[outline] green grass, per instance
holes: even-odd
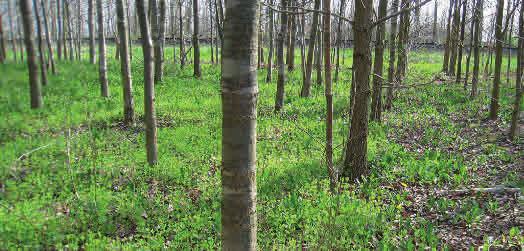
[[[182,69],[172,63],[172,48],[166,50],[165,81],[155,87],[157,114],[159,118],[158,140],[159,164],[151,168],[146,161],[144,132],[140,121],[135,127],[123,129],[117,125],[122,116],[122,89],[120,85],[119,63],[113,57],[115,48],[109,48],[108,71],[111,97],[106,99],[100,97],[96,66],[86,62],[58,62],[59,75],[49,77],[49,85],[44,87],[44,108],[37,110],[29,109],[26,65],[10,63],[0,66],[0,113],[3,118],[0,123],[0,242],[3,249],[161,249],[217,249],[220,245],[220,178],[221,128],[220,69],[217,65],[203,64],[203,79],[193,79],[191,64]],[[489,97],[486,93],[487,83],[482,83],[483,93],[476,100],[469,100],[467,92],[455,85],[436,85],[400,91],[393,111],[385,113],[385,124],[370,123],[369,157],[372,173],[361,185],[347,187],[337,196],[329,196],[327,172],[323,162],[323,148],[325,103],[322,86],[314,85],[311,98],[299,98],[301,79],[299,58],[295,70],[287,79],[284,111],[279,114],[273,114],[276,74],[272,83],[265,83],[265,69],[259,72],[258,135],[257,151],[258,221],[258,244],[260,249],[297,249],[304,245],[314,249],[338,249],[348,247],[370,249],[436,247],[442,244],[427,220],[414,224],[402,215],[403,208],[410,203],[401,191],[383,189],[384,185],[396,182],[416,186],[456,187],[468,183],[475,169],[461,155],[443,151],[438,146],[454,144],[461,126],[451,122],[449,113],[463,113],[469,117],[478,111],[485,117]],[[348,127],[346,108],[349,97],[350,73],[343,69],[338,83],[334,83],[334,133],[335,159],[340,159]],[[441,70],[440,53],[412,52],[407,83],[425,82]],[[410,151],[393,141],[388,135],[404,132],[406,128],[424,130],[422,144],[436,147],[421,154]],[[135,46],[132,67],[136,115],[141,118],[143,112],[143,84],[141,50]],[[501,96],[501,118],[507,122],[511,112],[512,90],[503,84]],[[471,225],[482,211],[463,210],[461,221]],[[204,62],[209,61],[209,48],[204,46],[202,55]],[[345,67],[351,66],[351,50],[346,52]],[[496,148],[490,157],[503,155]],[[468,208],[479,208],[472,203]]]

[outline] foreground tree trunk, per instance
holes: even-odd
[[[353,34],[359,34],[355,36],[353,67],[355,72],[355,93],[354,102],[349,135],[345,148],[343,171],[343,176],[348,177],[352,180],[358,179],[369,172],[367,161],[367,145],[368,123],[369,87],[369,76],[371,72],[371,42],[372,30],[371,26],[372,20],[373,0],[362,0],[360,1],[355,1],[355,15],[353,27]]]
[[[306,62],[306,66],[305,79],[301,91],[301,97],[309,97],[311,89],[311,82],[313,66],[313,57],[315,49],[315,39],[317,35],[317,32],[319,16],[318,11],[313,12],[313,18],[310,35],[308,43],[308,52]],[[316,10],[320,10],[320,0],[315,0],[315,4],[314,9]]]
[[[35,109],[42,107],[43,103],[42,100],[42,96],[41,85],[38,74],[38,66],[36,60],[36,56],[34,42],[34,30],[33,25],[34,20],[32,15],[31,6],[30,0],[20,0],[19,3],[22,19],[24,31],[24,39],[26,50],[27,56],[27,60],[29,75],[30,92],[31,102],[31,108]]]
[[[474,40],[474,58],[472,79],[471,94],[470,96],[473,98],[477,95],[477,89],[479,80],[480,66],[480,59],[481,33],[481,29],[483,5],[483,0],[477,0],[475,11],[475,15],[474,19],[475,23]]]
[[[375,58],[374,62],[373,81],[373,88],[370,119],[374,121],[381,121],[382,101],[383,62],[385,31],[385,23],[381,22],[377,27],[376,35]],[[379,5],[379,19],[385,17],[387,13],[387,0],[380,0]]]
[[[96,0],[97,5],[98,19],[98,26],[99,60],[99,79],[101,90],[102,97],[109,97],[109,89],[107,75],[106,52],[105,38],[104,25],[104,20],[103,7],[102,0]]]
[[[287,13],[282,11],[281,16],[280,29],[277,40],[277,56],[278,72],[277,87],[275,105],[274,111],[277,112],[281,110],[283,106],[284,99],[285,93],[285,84],[286,78],[284,58],[284,43],[286,39],[287,29]],[[281,0],[281,5],[284,10],[287,5],[287,0]]]
[[[121,78],[123,90],[124,110],[124,123],[128,125],[133,124],[134,120],[134,102],[132,92],[132,81],[130,65],[129,48],[129,36],[127,26],[127,22],[125,13],[124,0],[116,0],[117,23],[118,27],[118,31],[121,43],[120,48],[121,74]]]
[[[41,80],[42,85],[47,85],[47,67],[44,52],[43,46],[42,31],[39,12],[38,7],[37,0],[33,0],[33,5],[35,16],[36,27],[37,27],[36,31],[38,42],[38,50],[40,66]]]
[[[193,47],[194,57],[193,56],[194,63],[194,75],[196,78],[200,78],[202,74],[201,73],[200,58],[199,35],[199,27],[198,4],[198,0],[193,0]]]
[[[330,190],[333,194],[336,189],[337,175],[333,165],[333,100],[332,89],[331,66],[331,16],[331,0],[323,0],[323,7],[324,18],[323,29],[324,50],[325,78],[325,87],[326,109],[326,143],[325,147],[326,159],[326,163],[330,180]]]
[[[89,40],[89,59],[90,63],[95,64],[96,62],[95,55],[96,57],[95,44],[95,23],[94,18],[95,20],[94,13],[94,1],[96,0],[88,0],[88,20]]]
[[[510,140],[515,141],[519,136],[519,117],[521,112],[520,109],[522,98],[523,91],[522,84],[523,77],[524,71],[524,4],[521,4],[520,10],[519,23],[519,31],[517,63],[516,89],[516,94],[514,102],[514,106],[513,110],[509,135]]]
[[[385,111],[391,109],[393,100],[394,93],[394,87],[397,83],[394,83],[395,77],[395,69],[396,49],[396,45],[397,21],[397,17],[393,17],[391,20],[391,24],[389,41],[389,56],[388,79],[388,85],[386,97],[386,102],[384,107]],[[395,12],[398,10],[398,6],[399,0],[393,0],[392,5],[392,11]]]
[[[498,103],[500,89],[501,75],[502,53],[502,46],[504,38],[502,27],[503,16],[504,8],[504,0],[497,0],[496,24],[495,33],[496,40],[495,59],[495,68],[492,92],[489,118],[492,120],[496,120],[498,116],[499,102]]]
[[[145,8],[144,0],[136,0],[136,8],[139,19],[142,42],[142,46],[144,62],[144,111],[146,131],[146,144],[147,160],[150,166],[156,165],[158,159],[157,140],[157,124],[154,103],[154,90],[153,55],[153,48],[149,22]]]
[[[409,34],[410,12],[405,10],[400,16],[399,37],[397,45],[399,54],[398,57],[397,66],[395,76],[395,84],[402,85],[403,80],[405,76],[407,68],[407,47]],[[410,7],[410,0],[402,0],[402,5],[405,9]]]
[[[222,110],[223,114],[222,127],[222,224],[222,250],[245,250],[252,251],[256,250],[257,217],[256,212],[256,123],[257,114],[256,109],[258,92],[256,64],[257,60],[257,44],[258,0],[228,0],[226,7],[226,16],[223,30],[224,40],[222,54],[223,59],[222,78]]]

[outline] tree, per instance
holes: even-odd
[[[340,66],[340,49],[342,41],[342,19],[339,17],[338,19],[337,27],[337,31],[336,38],[337,36],[336,47],[336,59],[335,82],[338,82]],[[342,16],[344,15],[345,5],[345,0],[340,0],[340,5],[339,16]]]
[[[409,37],[410,11],[405,11],[400,15],[399,38],[397,42],[397,47],[399,55],[398,56],[397,66],[395,76],[395,84],[402,85],[403,80],[405,76],[407,65],[407,45]],[[402,0],[402,5],[405,9],[410,7],[410,0]]]
[[[466,17],[467,9],[467,5],[468,1],[464,0],[462,4],[462,17],[460,23],[461,26],[460,31],[460,37],[458,45],[458,56],[456,79],[456,84],[460,83],[461,79],[462,69],[462,58],[464,45],[465,33]]]
[[[43,86],[47,85],[47,64],[46,66],[44,51],[43,46],[42,31],[39,12],[38,7],[37,0],[33,0],[33,6],[35,15],[36,27],[37,27],[36,31],[38,42],[38,51],[40,66],[41,82]]]
[[[477,94],[477,90],[479,79],[480,61],[480,57],[481,33],[482,14],[483,6],[483,0],[477,0],[475,8],[474,20],[475,24],[475,30],[473,35],[474,37],[474,58],[472,80],[471,93],[471,97],[475,97]]]
[[[179,56],[180,54],[180,63],[182,69],[185,65],[185,40],[184,36],[183,19],[183,0],[178,0],[179,10],[178,8],[179,14],[179,29],[180,51]]]
[[[257,58],[258,0],[231,0],[226,6],[226,17],[223,29],[224,40],[222,54],[223,59],[222,74],[222,110],[223,114],[222,127],[222,227],[222,250],[256,250],[256,231],[257,227],[256,204],[256,121],[257,114],[256,109],[258,92],[256,64]]]
[[[17,60],[17,42],[15,36],[15,31],[13,23],[14,16],[12,12],[11,0],[7,0],[8,8],[9,25],[10,29],[11,37],[10,36],[11,41],[13,54],[13,58],[16,63]]]
[[[375,59],[374,60],[373,83],[373,89],[371,107],[371,120],[376,121],[380,121],[381,117],[382,105],[382,93],[383,65],[385,30],[385,22],[378,23],[376,34]],[[381,0],[379,3],[379,19],[385,17],[387,13],[387,0]]]
[[[353,29],[353,33],[359,35],[355,35],[353,60],[354,64],[355,92],[354,103],[348,138],[346,142],[343,166],[343,176],[348,177],[352,180],[358,179],[369,172],[367,161],[367,145],[368,123],[369,87],[369,76],[371,72],[371,44],[372,28],[371,24],[373,8],[373,0],[362,0],[360,1],[355,1],[355,9]]]
[[[141,36],[142,38],[142,47],[144,62],[144,111],[146,131],[146,150],[148,163],[152,166],[156,164],[158,160],[157,139],[157,124],[154,103],[154,90],[153,55],[153,47],[149,22],[145,8],[144,0],[136,0],[136,6],[137,14],[139,18]]]
[[[102,0],[96,0],[98,16],[98,29],[99,59],[99,80],[101,88],[101,93],[102,97],[109,97],[109,89],[107,75],[106,52],[105,36],[104,29],[104,20],[103,7]]]
[[[154,77],[155,84],[162,82],[163,78],[164,47],[165,39],[165,30],[166,8],[166,4],[165,0],[159,0],[159,6],[157,6],[157,1],[155,0],[149,1],[153,4],[151,7],[153,16],[151,17],[152,23],[152,31],[154,39],[154,68],[155,72]]]
[[[332,89],[331,66],[331,16],[331,0],[323,0],[323,21],[323,33],[325,76],[325,87],[326,109],[326,144],[325,148],[326,156],[326,161],[328,172],[330,179],[330,191],[335,193],[337,177],[333,164],[333,100]]]
[[[266,82],[268,83],[272,81],[272,72],[273,64],[274,44],[274,18],[273,9],[269,8],[269,49],[268,58],[267,71]],[[273,5],[274,1],[275,0],[270,0],[270,4]]]
[[[4,63],[7,55],[5,44],[4,34],[3,29],[3,23],[2,14],[0,14],[0,63]]]
[[[285,84],[286,78],[284,58],[284,43],[286,39],[287,29],[287,14],[284,10],[281,15],[280,29],[277,40],[277,60],[278,68],[277,89],[275,103],[275,111],[277,112],[281,110],[283,106],[284,99],[285,93]],[[287,0],[281,0],[281,5],[283,9],[287,6]]]
[[[29,73],[29,77],[31,104],[31,108],[36,109],[42,107],[43,104],[42,99],[42,94],[41,85],[38,74],[38,66],[36,62],[36,57],[34,41],[34,36],[33,19],[30,0],[20,0],[19,3],[23,25],[24,31],[24,41],[26,49],[28,69]]]
[[[121,74],[123,91],[124,109],[124,122],[128,125],[134,123],[134,102],[132,92],[132,81],[130,65],[129,49],[129,36],[127,26],[127,22],[125,13],[124,0],[116,0],[116,4],[117,20],[118,31],[121,43],[120,48]]]
[[[310,95],[311,85],[311,81],[313,65],[313,55],[315,48],[315,39],[317,35],[317,32],[319,17],[318,11],[313,12],[313,17],[310,35],[308,43],[308,52],[306,62],[306,70],[304,82],[302,86],[301,93],[301,97],[307,97]],[[315,0],[314,9],[316,10],[320,10],[320,0]]]
[[[57,29],[58,27],[57,36],[57,55],[59,60],[63,59],[62,58],[62,46],[63,40],[62,38],[64,33],[63,30],[63,20],[61,14],[61,3],[64,1],[62,0],[56,0],[56,9]]]
[[[433,19],[432,34],[433,41],[436,45],[438,42],[438,31],[437,27],[438,17],[438,1],[435,0],[434,3]]]
[[[450,60],[447,71],[448,75],[454,76],[455,74],[455,70],[457,59],[457,55],[459,44],[459,37],[458,39],[460,26],[459,24],[460,22],[460,7],[461,5],[460,0],[455,0],[454,6],[453,19],[452,31],[450,41],[451,41],[450,52]]]
[[[495,33],[496,42],[495,57],[495,68],[493,84],[491,100],[490,109],[490,113],[489,118],[492,120],[496,120],[498,116],[499,103],[498,102],[500,89],[501,75],[502,53],[502,46],[504,38],[502,27],[503,16],[504,8],[504,0],[497,0],[496,22]]]
[[[44,1],[42,0],[40,2],[41,4],[43,16],[44,25],[46,40],[47,45],[48,49],[49,59],[51,67],[52,74],[56,74],[56,69],[54,61],[54,55],[49,28],[47,14]]]
[[[450,0],[449,2],[449,6],[447,19],[446,34],[446,39],[444,47],[445,47],[443,65],[442,71],[447,73],[448,72],[450,56],[451,44],[451,26],[454,3],[459,0]]]
[[[509,137],[512,141],[519,136],[518,128],[518,124],[520,113],[520,109],[522,98],[523,91],[522,82],[524,71],[524,4],[521,3],[519,21],[519,31],[517,63],[516,89],[516,93],[514,102],[514,106],[512,114],[511,124],[510,128]]]
[[[389,56],[388,79],[388,85],[386,97],[386,102],[384,108],[387,110],[391,109],[393,100],[394,90],[394,86],[397,83],[394,83],[395,77],[395,69],[396,49],[396,45],[395,40],[396,42],[397,24],[397,18],[392,16],[391,21],[391,26],[389,36],[390,34],[389,41]],[[392,11],[395,12],[398,10],[398,6],[399,0],[393,0],[392,5]]]
[[[88,20],[89,40],[89,59],[90,63],[95,64],[96,62],[95,55],[96,57],[95,46],[95,35],[94,6],[94,1],[96,0],[88,0]]]
[[[200,58],[199,37],[199,26],[198,5],[198,0],[193,0],[193,49],[194,55],[193,59],[194,63],[194,75],[196,78],[200,78],[202,74],[201,73]]]

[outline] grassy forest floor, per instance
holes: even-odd
[[[100,97],[96,66],[83,62],[59,62],[59,75],[49,77],[49,84],[44,87],[44,109],[30,110],[26,65],[10,63],[0,66],[0,233],[0,249],[144,249],[216,249],[220,244],[220,178],[221,132],[220,67],[207,63],[203,65],[203,79],[193,79],[191,64],[183,69],[172,63],[172,48],[166,52],[165,81],[156,86],[156,105],[158,120],[159,165],[152,167],[147,166],[142,118],[143,110],[143,83],[141,50],[135,46],[133,61],[134,94],[138,123],[131,128],[122,125],[122,94],[118,61],[114,60],[112,47],[108,67],[111,97],[106,99]],[[484,79],[479,97],[471,99],[463,87],[441,77],[435,83],[398,91],[393,110],[385,113],[383,124],[371,123],[369,133],[369,159],[372,171],[369,177],[357,185],[343,184],[335,197],[329,194],[327,171],[323,162],[323,149],[325,104],[322,86],[314,85],[311,98],[300,98],[301,73],[298,57],[296,69],[287,80],[284,110],[276,115],[273,111],[276,75],[272,83],[264,83],[266,71],[261,69],[259,76],[257,184],[258,188],[258,244],[260,249],[386,249],[421,249],[425,247],[460,249],[478,246],[520,249],[524,244],[521,193],[512,188],[523,188],[524,143],[514,144],[506,140],[514,93],[514,80],[502,81],[500,119],[493,122],[487,121],[491,79]],[[340,159],[348,127],[347,108],[349,93],[351,53],[348,49],[339,81],[334,84],[334,133],[335,159]],[[441,54],[419,51],[410,53],[407,84],[427,83],[439,73],[442,64]],[[204,48],[203,61],[209,61],[209,48]],[[495,188],[494,191],[477,191],[471,188]]]

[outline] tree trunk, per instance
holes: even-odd
[[[448,72],[450,56],[451,44],[451,26],[454,2],[459,0],[450,0],[449,3],[448,15],[447,19],[446,36],[444,56],[443,65],[442,71],[446,73]]]
[[[51,36],[49,30],[47,14],[44,1],[42,0],[41,0],[41,4],[43,16],[44,25],[46,40],[48,51],[52,74],[56,74],[56,70],[54,60],[54,54],[51,40]]]
[[[7,56],[7,51],[6,51],[4,34],[3,29],[3,24],[2,15],[0,15],[0,63],[5,63],[5,60]]]
[[[121,43],[120,48],[121,74],[121,78],[123,90],[124,110],[124,124],[130,125],[134,123],[134,102],[132,92],[132,79],[130,66],[129,49],[129,36],[127,26],[126,13],[124,5],[123,0],[116,0],[117,23],[118,27],[118,31]]]
[[[511,58],[512,38],[513,29],[514,15],[515,14],[511,14],[511,6],[510,2],[508,2],[507,7],[507,15],[511,15],[510,21],[508,18],[507,21],[511,22],[509,23],[510,27],[507,40],[507,48],[508,46],[507,53],[507,63],[506,78],[506,82],[509,87],[510,82],[510,78]]]
[[[17,62],[17,41],[14,27],[13,23],[14,15],[12,11],[11,0],[7,0],[8,6],[9,25],[10,29],[10,36],[12,48],[14,62]]]
[[[519,129],[519,117],[521,112],[520,109],[522,98],[523,91],[522,84],[523,75],[524,67],[524,4],[521,4],[520,10],[519,23],[519,31],[517,63],[516,89],[516,97],[515,97],[513,110],[509,135],[510,140],[514,141],[518,138],[520,134]]]
[[[64,15],[67,21],[68,28],[67,29],[67,34],[68,50],[69,60],[72,61],[74,60],[73,40],[73,36],[72,19],[70,13],[70,6],[68,1],[66,0],[64,5],[64,9],[65,13]]]
[[[41,81],[42,85],[47,85],[47,68],[44,51],[43,46],[42,32],[40,19],[38,7],[37,0],[33,0],[33,5],[35,16],[36,27],[36,31],[38,43],[38,52],[40,65]]]
[[[153,55],[153,49],[149,23],[144,4],[144,0],[136,0],[137,10],[137,14],[139,18],[140,27],[142,42],[142,46],[144,62],[144,111],[146,131],[146,145],[147,159],[150,166],[156,165],[158,159],[157,140],[157,126],[154,103],[154,90]]]
[[[409,34],[410,11],[406,11],[400,15],[399,37],[397,45],[399,54],[398,57],[397,66],[395,76],[396,77],[395,84],[402,85],[403,80],[405,76],[407,67],[407,46]],[[409,0],[402,0],[402,6],[406,6],[403,8],[409,8],[410,4]]]
[[[434,5],[433,20],[432,35],[433,41],[436,45],[438,42],[438,31],[437,27],[438,19],[438,1],[434,1]]]
[[[91,64],[95,64],[96,62],[95,55],[96,57],[95,46],[95,35],[94,6],[94,1],[96,0],[88,0],[88,19],[89,39],[89,60]]]
[[[212,0],[209,0],[209,14],[210,32],[210,47],[211,51],[210,55],[211,59],[211,63],[214,65],[215,64],[214,51],[214,30],[213,23],[214,23],[213,19],[213,15]]]
[[[457,54],[459,45],[459,40],[458,36],[459,36],[460,11],[460,7],[461,5],[460,0],[455,0],[455,8],[453,16],[453,21],[451,39],[451,46],[450,50],[451,50],[450,60],[447,71],[448,75],[454,76],[455,74],[455,70],[457,58]]]
[[[355,35],[354,54],[353,58],[355,75],[355,93],[352,118],[348,140],[346,142],[345,152],[344,157],[343,176],[348,177],[352,180],[358,179],[369,172],[367,161],[367,145],[368,123],[369,87],[369,76],[371,72],[371,43],[372,29],[370,25],[372,21],[373,4],[373,0],[362,0],[360,1],[355,1],[355,11],[353,29]]]
[[[337,174],[336,173],[333,164],[333,99],[332,90],[331,67],[331,60],[330,56],[331,44],[331,0],[323,0],[323,7],[324,18],[323,27],[324,52],[325,76],[325,87],[326,109],[326,143],[325,147],[326,159],[326,163],[330,180],[330,190],[333,194],[336,189]]]
[[[313,17],[308,47],[308,52],[306,62],[306,68],[305,79],[301,91],[301,97],[309,97],[311,88],[311,81],[313,65],[313,54],[315,50],[315,39],[317,35],[318,20],[319,15],[317,11],[313,13]],[[320,10],[320,0],[315,0],[315,4],[314,9],[316,10]]]
[[[495,64],[495,68],[493,85],[492,92],[490,110],[490,114],[489,118],[492,120],[496,120],[498,116],[499,102],[498,103],[500,89],[499,89],[501,77],[502,52],[502,48],[504,37],[502,29],[502,24],[504,8],[504,0],[497,0],[496,25],[495,33],[496,39]]]
[[[479,79],[480,63],[480,59],[481,33],[481,25],[483,18],[482,19],[483,7],[483,0],[477,0],[475,11],[475,15],[474,19],[475,23],[474,40],[474,58],[472,79],[471,94],[472,99],[477,95],[477,90]]]
[[[315,60],[316,70],[316,81],[317,85],[321,85],[322,83],[322,59],[323,54],[322,50],[323,46],[322,37],[322,33],[321,29],[317,29],[317,37],[316,42],[317,40],[316,51],[316,56]],[[322,20],[319,16],[319,25],[317,26],[321,26]]]
[[[31,102],[31,108],[36,109],[42,107],[43,104],[42,99],[42,94],[41,85],[38,74],[38,66],[36,60],[36,55],[34,43],[34,20],[32,15],[31,6],[30,0],[20,0],[19,3],[23,25],[24,31],[24,39],[26,50],[27,56],[27,60],[29,75],[30,92]]]
[[[58,29],[57,46],[57,55],[59,60],[63,59],[62,58],[62,50],[63,44],[62,46],[63,40],[63,19],[61,15],[61,3],[64,1],[62,0],[56,0],[56,7],[57,7],[56,11],[57,17],[56,16]]]
[[[394,86],[398,84],[394,82],[396,78],[395,77],[395,68],[396,50],[396,46],[397,22],[397,17],[392,17],[391,20],[391,27],[389,41],[389,56],[388,79],[388,85],[386,97],[386,102],[384,108],[387,110],[391,109],[393,100],[394,92]],[[397,12],[399,0],[393,0],[392,5],[392,12]]]
[[[194,63],[194,76],[197,78],[201,78],[202,72],[201,74],[200,57],[199,36],[199,21],[198,0],[193,0],[193,40],[193,51],[194,55],[193,59]]]
[[[465,33],[466,15],[467,9],[467,5],[468,1],[464,0],[462,4],[463,6],[461,22],[460,39],[458,45],[458,58],[457,67],[456,82],[458,85],[461,81],[462,67],[462,58],[464,46]]]
[[[166,7],[166,0],[159,0],[159,6],[156,5],[156,1],[151,1],[155,3],[151,12],[156,16],[152,17],[154,24],[152,24],[154,41],[154,57],[155,63],[154,67],[155,73],[154,77],[155,85],[163,81],[163,72],[164,54],[165,32]]]
[[[472,2],[472,7],[471,14],[472,12],[470,31],[470,35],[469,48],[466,63],[466,70],[464,78],[464,90],[467,90],[468,80],[469,80],[470,66],[471,58],[474,45],[474,41],[475,25],[476,21],[475,19],[475,15],[476,1],[474,0]]]
[[[375,58],[374,60],[373,83],[373,89],[371,105],[371,112],[370,116],[371,120],[376,121],[381,121],[382,99],[383,61],[384,53],[385,26],[385,22],[381,22],[377,27],[376,34]],[[380,0],[378,9],[379,7],[378,19],[385,17],[387,13],[387,0]]]
[[[104,20],[103,7],[102,0],[96,0],[98,15],[98,28],[99,58],[99,80],[101,88],[101,93],[102,97],[109,97],[109,89],[107,76],[106,53],[105,35],[104,30]]]
[[[258,92],[256,64],[257,56],[257,50],[258,0],[233,0],[235,4],[227,3],[224,31],[222,81],[222,110],[223,114],[222,127],[222,205],[222,250],[245,250],[252,251],[256,250],[257,217],[256,212],[256,121],[257,114],[256,109]]]
[[[296,26],[297,28],[296,19],[296,15],[293,14],[290,19],[290,25],[289,30],[290,36],[289,40],[288,57],[287,63],[288,65],[288,71],[293,71],[295,67],[295,55],[296,35]],[[291,3],[295,4],[297,3],[292,0],[291,0],[290,5],[292,5]],[[290,9],[291,11],[296,10],[294,9]]]
[[[342,38],[342,21],[344,21],[340,18],[338,18],[337,28],[337,32],[336,37],[337,37],[336,46],[336,61],[335,78],[334,82],[338,82],[340,66],[340,53]],[[339,15],[342,16],[344,15],[345,5],[345,0],[341,0],[340,2],[340,6]]]
[[[269,7],[269,50],[267,70],[266,82],[268,83],[272,81],[272,72],[273,64],[274,44],[274,14],[273,10]],[[274,4],[274,0],[270,0],[270,4],[272,5]]]
[[[179,2],[179,29],[180,49],[180,54],[179,52],[180,58],[180,63],[182,69],[185,65],[185,41],[184,37],[183,18],[183,0],[178,0]]]
[[[282,12],[281,14],[280,31],[278,35],[277,48],[278,73],[277,86],[275,105],[275,113],[281,110],[283,106],[284,99],[285,93],[285,84],[286,78],[284,58],[284,43],[286,39],[287,29],[287,12]],[[281,5],[284,11],[288,0],[281,0]]]

